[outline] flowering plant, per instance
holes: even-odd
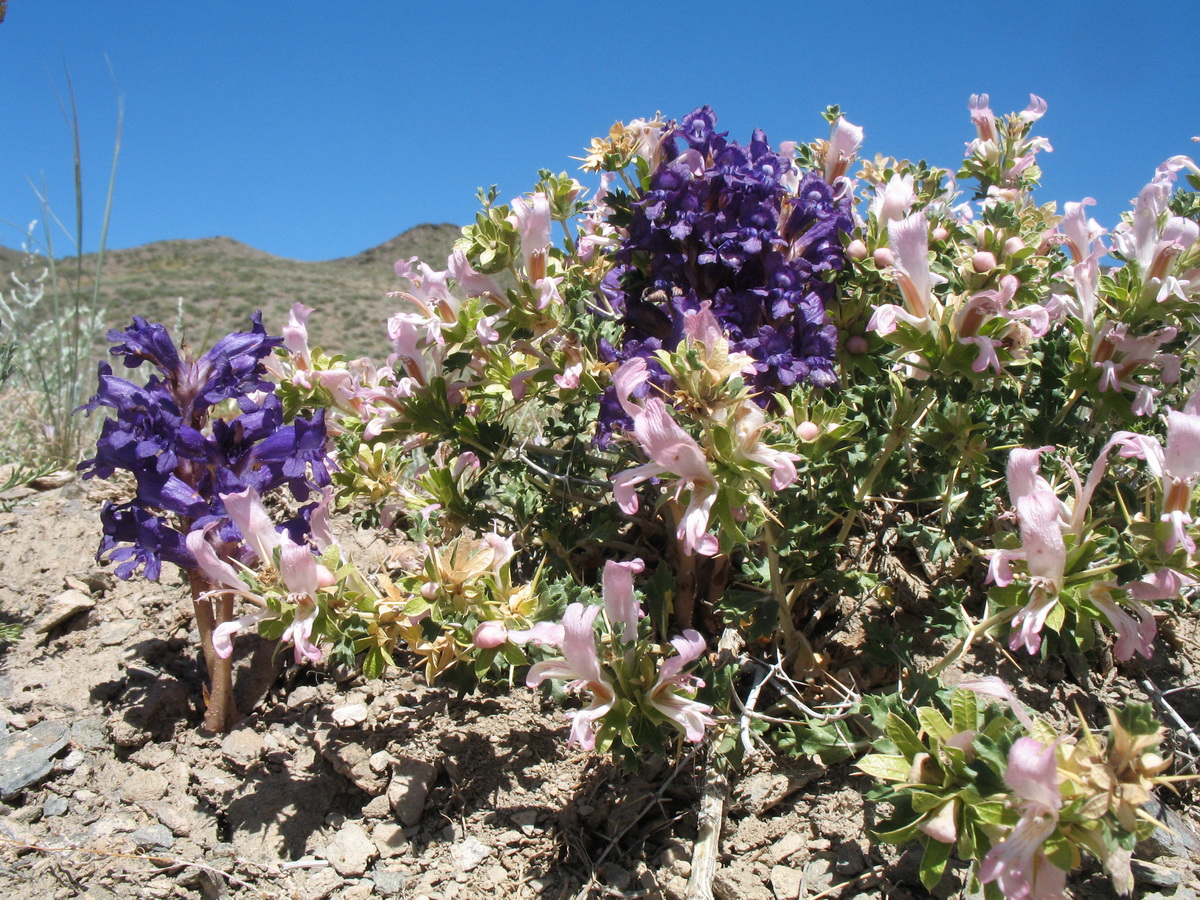
[[[264,361],[283,340],[267,336],[257,313],[250,331],[230,334],[197,359],[177,348],[164,327],[136,317],[129,329],[109,332],[113,353],[131,370],[148,363],[156,369],[143,386],[116,375],[107,363],[100,364],[98,392],[83,409],[111,408],[115,414],[104,421],[95,456],[79,465],[85,477],[110,478],[119,470],[131,473],[136,487],[134,497],[123,503],[106,502],[101,514],[103,536],[97,556],[117,563],[116,574],[128,580],[140,571],[149,580],[159,579],[163,562],[171,562],[188,572],[210,683],[205,723],[214,730],[226,730],[234,720],[228,625],[233,618],[234,595],[245,590],[239,571],[256,562],[283,576],[285,584],[310,597],[317,591],[308,542],[316,517],[319,534],[323,514],[314,493],[330,483],[323,409],[285,424],[283,407],[266,376]],[[283,491],[302,504],[276,531],[258,498]],[[298,649],[306,643],[306,634],[291,632]]]
[[[232,633],[250,625],[293,642],[297,660],[317,658],[316,634],[358,657],[369,675],[415,660],[431,679],[556,682],[583,704],[568,713],[570,743],[625,756],[712,737],[718,766],[766,746],[842,758],[876,740],[859,767],[884,781],[897,815],[881,838],[926,842],[923,881],[937,883],[952,850],[979,863],[978,878],[992,895],[1056,896],[1085,849],[1125,883],[1135,804],[1165,777],[1158,729],[1140,709],[1114,717],[1107,744],[1052,733],[987,677],[938,701],[935,678],[983,638],[1002,638],[1019,661],[1110,650],[1119,662],[1154,653],[1157,632],[1199,575],[1191,500],[1200,472],[1200,416],[1192,326],[1200,289],[1200,201],[1176,181],[1200,188],[1200,170],[1185,156],[1165,161],[1110,238],[1086,213],[1089,199],[1056,207],[1035,202],[1044,101],[999,119],[981,94],[967,105],[975,134],[960,165],[946,169],[885,157],[857,160],[864,132],[830,107],[827,138],[772,145],[760,130],[744,145],[721,133],[708,106],[677,120],[637,119],[592,142],[583,164],[595,187],[544,169],[532,191],[501,205],[493,188],[445,262],[399,260],[386,363],[345,359],[308,346],[308,309],[297,304],[280,339],[236,334],[186,365],[156,328],[136,320],[117,352],[163,371],[143,390],[103,372],[96,404],[119,409],[88,471],[134,470],[138,499],[106,513],[106,547],[125,575],[168,559],[190,568],[214,658],[225,659]],[[391,573],[359,572],[333,545],[316,491],[333,506],[407,540]],[[870,691],[895,680],[905,672],[925,704],[912,714]],[[301,505],[278,530],[259,498],[283,487]],[[1012,717],[979,704],[978,693],[1009,697]],[[929,629],[899,628],[900,614],[919,615]],[[260,607],[235,620],[234,596]],[[935,642],[958,638],[937,663]]]

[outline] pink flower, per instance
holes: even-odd
[[[1062,586],[1066,562],[1066,549],[1063,534],[1064,506],[1038,470],[1040,454],[1051,448],[1044,447],[1034,450],[1018,448],[1010,453],[1007,471],[1010,499],[1015,509],[1022,545],[1019,550],[996,550],[991,557],[987,580],[1002,587],[1012,582],[1011,561],[1024,560],[1030,580],[1030,602],[1014,617],[1010,650],[1023,645],[1029,653],[1037,653],[1041,643],[1040,631],[1057,600],[1058,591]]]
[[[1019,800],[1022,817],[1004,839],[990,849],[979,869],[980,882],[987,883],[995,882],[1006,900],[1055,900],[1061,896],[1066,884],[1066,873],[1051,862],[1042,848],[1044,843],[1056,830],[1062,801],[1057,781],[1057,769],[1054,745],[1047,746],[1031,738],[1024,737],[1017,740],[1010,751],[1004,779]]]
[[[296,607],[293,620],[280,639],[293,642],[296,663],[322,658],[321,650],[311,643],[311,634],[318,611],[315,595],[320,588],[334,584],[333,574],[317,560],[310,547],[297,544],[286,534],[276,530],[257,492],[252,487],[240,492],[220,495],[230,517],[263,566],[270,571],[275,570],[275,550],[279,551],[279,576],[288,592],[288,598]],[[248,592],[229,565],[217,557],[208,542],[206,530],[188,534],[187,542],[206,576],[215,584],[220,584],[240,595],[264,605],[262,598]],[[274,614],[264,609],[230,622],[223,623],[213,630],[213,644],[217,654],[226,659],[232,652],[232,636]]]
[[[845,176],[862,142],[864,135],[863,128],[850,123],[843,117],[839,117],[833,124],[825,156],[824,171],[825,180],[832,185],[837,178]]]
[[[761,408],[753,404],[748,404],[743,406],[736,424],[739,441],[734,453],[738,459],[758,463],[772,470],[771,485],[773,490],[780,491],[794,483],[797,477],[795,462],[803,457],[761,444],[759,440],[765,428],[765,419]]]
[[[630,643],[637,639],[639,620],[644,614],[635,598],[633,576],[644,571],[644,563],[639,558],[625,562],[607,561],[603,570],[602,589],[605,611],[609,621],[613,627],[622,626],[620,638],[621,642]]]
[[[684,674],[682,670],[697,660],[705,650],[705,641],[697,631],[689,629],[670,641],[678,654],[664,661],[661,667],[659,677],[647,697],[648,703],[659,713],[668,719],[683,732],[688,741],[697,742],[703,740],[705,727],[716,724],[710,715],[711,706],[700,703],[685,694],[691,694],[704,683],[693,676]]]
[[[549,201],[544,193],[536,192],[527,201],[522,197],[515,198],[512,202],[512,211],[507,220],[512,223],[519,233],[521,251],[525,270],[532,282],[539,282],[546,277],[546,252],[550,244],[551,216]]]
[[[633,418],[635,438],[651,462],[617,474],[613,480],[614,493],[620,509],[631,516],[639,507],[635,486],[653,478],[665,475],[675,475],[674,498],[678,502],[684,492],[688,492],[688,502],[678,524],[677,535],[685,554],[699,553],[706,556],[714,556],[720,551],[717,537],[707,533],[710,512],[717,496],[717,484],[709,469],[704,452],[697,442],[674,422],[662,400],[650,397]]]
[[[895,329],[895,321],[899,319],[923,331],[930,331],[940,316],[940,305],[932,293],[933,287],[946,279],[930,272],[928,254],[928,223],[923,211],[918,211],[899,221],[889,221],[887,227],[891,247],[896,261],[891,273],[901,290],[907,309],[888,304],[877,307],[866,328],[885,335]]]
[[[493,649],[502,645],[508,640],[508,631],[504,621],[490,620],[481,623],[475,631],[472,640],[474,645],[481,649]]]
[[[599,606],[585,606],[579,603],[571,603],[563,616],[562,658],[541,661],[530,668],[526,682],[528,687],[535,688],[548,678],[565,680],[567,692],[581,694],[587,691],[592,699],[586,708],[566,714],[572,723],[568,743],[589,751],[595,747],[597,721],[612,709],[616,699],[612,683],[602,674],[597,653],[593,623],[600,610]]]
[[[1093,603],[1109,622],[1117,636],[1113,651],[1115,658],[1121,661],[1127,661],[1137,653],[1148,659],[1153,655],[1152,645],[1157,629],[1153,616],[1145,607],[1133,600],[1128,601],[1133,609],[1133,615],[1112,598],[1110,591],[1112,583],[1095,585],[1089,593]]]

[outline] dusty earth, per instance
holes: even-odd
[[[233,733],[215,736],[200,729],[201,679],[186,587],[173,571],[159,583],[117,581],[94,557],[104,485],[74,483],[5,502],[0,513],[0,624],[24,624],[19,640],[0,649],[0,896],[31,898],[233,897],[366,898],[682,897],[689,874],[704,754],[648,762],[635,776],[623,775],[602,759],[567,748],[561,711],[525,687],[461,697],[404,674],[371,682],[331,667],[291,668],[243,665],[239,671],[240,709],[255,709]],[[847,763],[831,767],[766,755],[733,780],[713,892],[720,899],[927,897],[916,876],[917,856],[872,843],[867,830],[879,813],[861,796],[868,782]],[[1190,728],[1200,722],[1200,646],[1194,613],[1166,629],[1154,662],[1098,676],[1053,668],[1027,666],[1022,674],[991,647],[982,646],[976,671],[998,664],[1034,707],[1066,719],[1076,704],[1092,722],[1103,722],[1103,704],[1161,691]],[[1139,849],[1139,898],[1196,900],[1196,789],[1163,798],[1177,832]],[[1108,898],[1117,896],[1092,863],[1072,879],[1074,897]],[[1171,740],[1181,759],[1200,754],[1179,722],[1170,722]],[[961,866],[938,887],[941,898],[963,896]],[[242,660],[254,655],[251,637],[237,647]]]

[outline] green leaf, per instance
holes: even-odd
[[[927,791],[913,790],[910,793],[913,808],[915,812],[921,813],[929,811],[939,807],[946,803],[953,795],[947,796],[936,794]]]
[[[921,881],[925,888],[930,891],[940,882],[943,876],[947,862],[954,846],[931,838],[927,840],[919,871]]]
[[[895,713],[889,713],[885,726],[885,732],[887,736],[910,762],[919,753],[928,752],[928,748],[922,743],[911,726]]]
[[[1124,729],[1132,736],[1151,735],[1157,734],[1161,728],[1160,724],[1156,719],[1152,707],[1147,704],[1130,702],[1115,711],[1117,720]]]
[[[1056,633],[1061,633],[1065,621],[1066,613],[1065,606],[1061,603],[1055,603],[1048,614],[1044,624]]]
[[[955,732],[961,732],[975,730],[978,724],[978,711],[977,696],[973,691],[963,690],[955,690],[952,695],[950,704],[952,713],[953,728]]]
[[[931,707],[922,707],[917,710],[918,720],[926,733],[934,737],[940,742],[944,742],[955,733],[953,728],[942,713]]]
[[[860,759],[856,765],[861,770],[867,774],[884,781],[895,782],[907,782],[911,766],[909,760],[902,756],[879,754],[871,754]]]

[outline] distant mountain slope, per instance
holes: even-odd
[[[246,327],[250,313],[262,309],[267,330],[278,334],[294,301],[316,308],[308,326],[312,344],[351,356],[370,355],[381,362],[389,351],[385,323],[397,306],[384,294],[401,286],[392,269],[394,261],[416,255],[440,269],[461,231],[456,225],[419,225],[358,255],[320,262],[304,262],[274,256],[226,237],[192,240],[169,240],[107,253],[100,287],[110,327],[126,327],[134,314],[166,324],[174,332],[181,319],[186,340],[195,347],[206,346],[225,333]],[[12,271],[20,260],[20,253],[0,247],[0,272]],[[85,272],[95,264],[85,256]]]

